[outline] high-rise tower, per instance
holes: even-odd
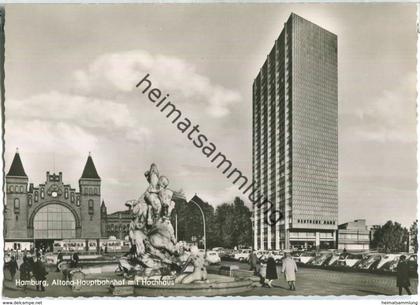
[[[253,83],[253,178],[256,186],[273,204],[276,210],[282,211],[284,219],[271,226],[264,223],[264,207],[254,207],[253,215],[254,231],[254,248],[259,249],[282,249],[294,247],[310,248],[315,247],[334,247],[338,213],[338,108],[337,85],[337,36],[330,32],[292,13]]]

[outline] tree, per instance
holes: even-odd
[[[246,207],[243,201],[239,197],[235,197],[233,205],[234,225],[234,241],[236,245],[247,246],[251,246],[252,242],[252,235],[253,237],[252,229],[251,212],[248,207]]]
[[[227,248],[231,248],[234,243],[233,239],[234,217],[232,205],[227,203],[224,203],[216,208],[215,217],[216,233],[218,237],[219,246]]]
[[[252,230],[251,213],[249,209],[239,197],[236,197],[232,203],[224,203],[220,205],[214,210],[213,206],[197,198],[197,202],[204,212],[206,221],[206,234],[207,248],[219,247],[232,248],[240,245],[249,247],[252,243]],[[172,223],[175,229],[175,215],[177,215],[178,231],[178,240],[183,240],[188,242],[192,242],[193,236],[199,240],[203,238],[203,229],[202,216],[200,210],[193,204],[188,204],[185,198],[178,196],[174,200],[176,205],[172,217]]]
[[[418,244],[417,235],[418,229],[417,224],[418,226],[418,220],[417,220],[411,225],[410,230],[410,237],[411,241],[410,245],[414,248],[414,252],[417,253],[418,249]]]
[[[407,250],[408,242],[408,230],[402,227],[400,223],[396,222],[388,221],[382,226],[377,230],[375,231],[372,243],[372,246],[381,249],[386,253],[391,252],[399,252]]]
[[[217,232],[219,236],[219,246],[227,248],[232,248],[236,246],[250,246],[252,243],[252,230],[251,213],[249,209],[239,197],[236,197],[233,203],[225,203],[217,207],[216,211],[215,222],[217,228]]]
[[[203,222],[201,213],[197,206],[188,203],[185,198],[174,198],[175,204],[175,208],[171,218],[173,225],[175,229],[175,215],[177,215],[178,240],[184,240],[182,241],[192,242],[194,237],[198,241],[203,239]],[[201,200],[197,200],[204,213],[206,222],[206,229],[207,247],[210,248],[214,246],[215,242],[214,215],[214,208],[209,204]]]

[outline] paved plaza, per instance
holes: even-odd
[[[398,294],[398,289],[396,286],[396,276],[367,273],[334,271],[318,269],[304,268],[299,268],[297,275],[296,291],[292,291],[288,290],[288,285],[278,269],[279,279],[274,281],[274,288],[265,288],[259,287],[249,292],[242,294],[243,296],[262,295],[274,295],[278,296],[299,295],[307,296],[314,295],[320,295],[324,296],[331,295],[355,295],[359,296],[374,295],[394,295]],[[413,294],[417,294],[418,279],[411,278],[411,290]],[[243,269],[245,266],[241,266]]]
[[[306,268],[299,268],[297,275],[297,291],[289,291],[287,284],[279,270],[279,279],[273,282],[275,288],[270,288],[256,287],[245,293],[239,294],[242,296],[259,296],[272,295],[279,296],[300,295],[304,296],[317,295],[327,296],[328,295],[355,295],[359,296],[376,295],[396,295],[398,292],[396,284],[395,276],[366,273],[336,271]],[[34,286],[28,287],[25,292],[20,288],[16,288],[10,280],[6,280],[4,286],[3,295],[7,297],[25,297],[68,296],[111,296],[107,286],[100,287],[86,291],[72,291],[70,287],[62,286],[48,286],[45,292],[36,291]],[[62,274],[59,272],[50,272],[47,279],[50,284],[53,279],[62,279]],[[411,289],[413,294],[417,294],[418,279],[411,278]],[[223,262],[224,265],[230,265],[234,264],[239,265],[241,270],[249,270],[248,264],[240,264],[236,262]],[[19,272],[16,277],[19,278]]]

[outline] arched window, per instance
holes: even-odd
[[[64,196],[66,200],[67,198],[68,200],[69,194],[68,188],[65,188]]]
[[[32,206],[32,198],[30,195],[28,198],[28,205],[31,206]]]
[[[23,186],[20,186],[20,192],[23,193],[24,191],[24,190]]]
[[[9,190],[12,194],[14,191],[14,186],[12,185],[10,185]]]
[[[45,192],[43,187],[42,189],[41,187],[40,194],[41,199],[44,199],[45,196]]]
[[[14,208],[15,210],[19,210],[20,208],[20,200],[19,198],[15,198],[14,201]]]
[[[57,204],[49,204],[49,205],[42,207],[36,214],[34,218],[34,238],[55,238],[59,239],[64,238],[76,238],[76,223],[75,218],[72,212],[67,208],[61,205]]]
[[[35,191],[34,197],[34,201],[37,202],[38,202],[38,191]]]
[[[93,214],[94,210],[94,202],[91,198],[88,202],[88,212],[91,216]]]
[[[76,205],[79,206],[80,206],[80,196],[77,196],[76,201]]]

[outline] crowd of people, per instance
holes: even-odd
[[[4,267],[4,271],[9,273],[10,277],[8,278],[13,282],[15,282],[16,273],[19,271],[19,279],[17,287],[26,290],[29,282],[33,278],[37,290],[45,291],[45,287],[44,282],[48,273],[46,269],[45,265],[43,261],[43,257],[44,251],[35,249],[29,252],[25,250],[21,253],[10,251],[5,255],[11,259],[5,262]]]
[[[254,274],[260,277],[260,281],[263,287],[273,288],[273,280],[278,279],[277,269],[277,265],[273,255],[269,253],[266,263],[262,262],[257,256],[256,251],[252,251],[249,258],[250,270],[254,271]],[[298,270],[296,263],[289,252],[286,252],[284,257],[282,259],[282,264],[281,271],[284,275],[287,282],[290,290],[296,290],[295,281],[296,283],[296,273]]]
[[[260,277],[260,281],[263,287],[273,288],[273,280],[278,279],[277,269],[277,265],[272,254],[270,252],[266,262],[261,261],[258,257],[255,251],[251,251],[248,261],[250,265],[250,270],[254,271],[254,274]],[[296,273],[298,270],[297,265],[290,252],[285,252],[284,256],[281,261],[281,271],[284,275],[285,279],[289,286],[289,290],[294,291],[296,290]],[[409,267],[405,256],[403,254],[399,259],[397,267],[396,279],[399,295],[401,295],[404,288],[409,296],[411,295],[410,284]]]
[[[29,283],[33,283],[37,291],[45,291],[45,282],[48,273],[44,262],[45,260],[45,251],[42,249],[31,249],[31,251],[23,250],[22,252],[12,251],[6,251],[5,256],[6,260],[4,266],[4,274],[9,274],[5,278],[11,281],[18,288],[22,288],[25,292]],[[69,263],[71,268],[75,268],[78,267],[79,261],[79,256],[76,251],[70,258]],[[60,250],[57,255],[57,263],[56,270],[58,273],[59,269],[58,266],[64,259],[63,253]],[[18,270],[19,272],[19,277],[18,281],[15,280]],[[33,278],[34,282],[30,282]]]

